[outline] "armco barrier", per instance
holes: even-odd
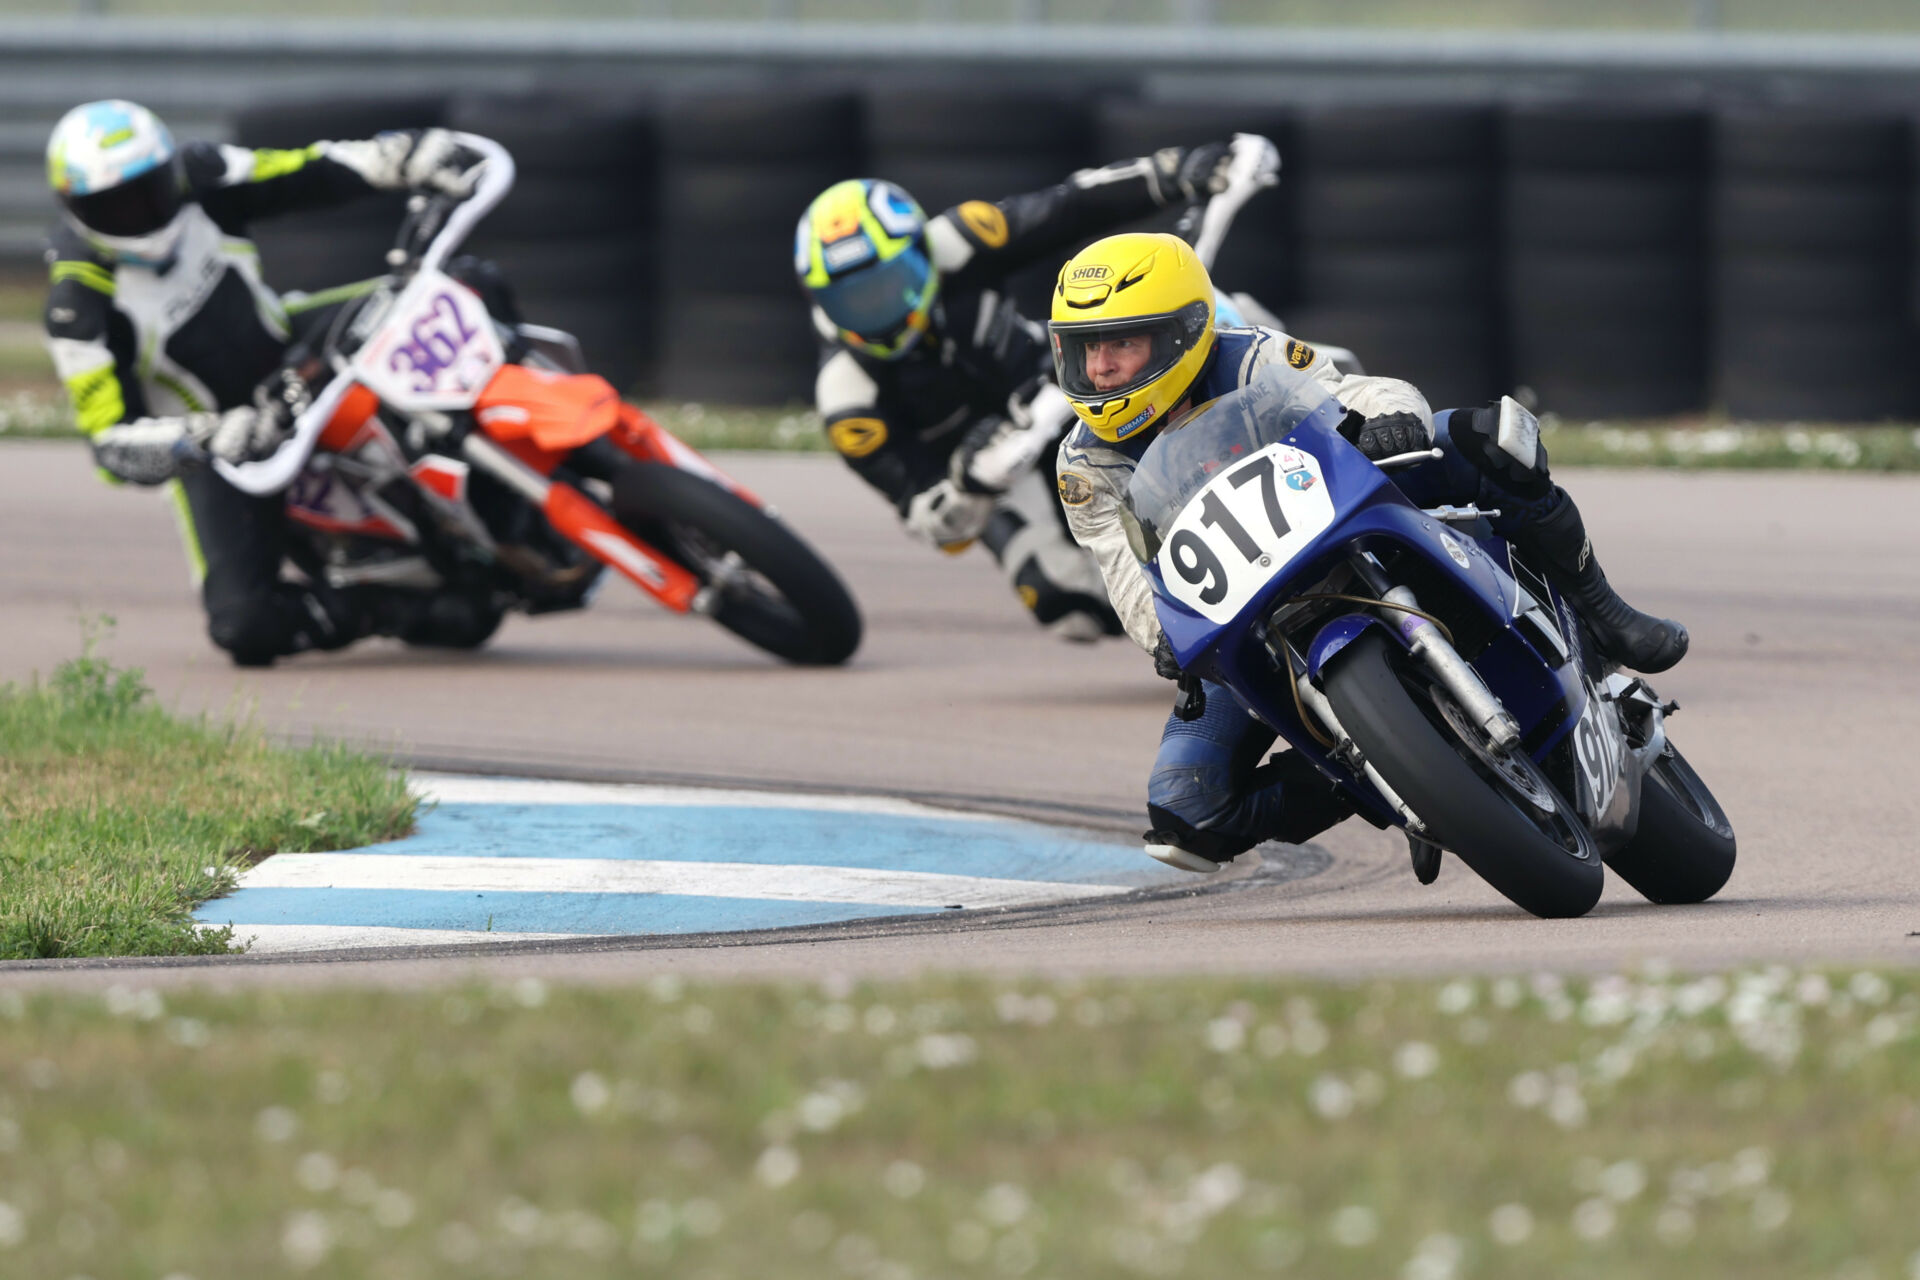
[[[1470,36],[1156,29],[1151,66],[1118,72],[1091,30],[860,27],[699,23],[380,25],[95,20],[0,23],[0,80],[12,119],[0,133],[0,251],[31,252],[46,208],[38,152],[52,118],[77,99],[116,94],[150,102],[188,136],[229,136],[243,109],[267,119],[282,101],[446,100],[451,121],[520,137],[525,187],[477,241],[549,319],[601,333],[599,362],[666,394],[751,402],[806,398],[811,340],[788,274],[793,219],[820,185],[867,169],[919,183],[930,204],[951,193],[993,198],[1079,162],[1249,128],[1277,136],[1289,164],[1281,190],[1251,206],[1219,266],[1223,285],[1251,291],[1303,334],[1354,345],[1376,370],[1412,375],[1446,403],[1530,385],[1547,409],[1594,415],[1695,410],[1717,400],[1751,416],[1877,416],[1911,411],[1905,365],[1917,313],[1912,115],[1920,111],[1920,41],[1874,38]],[[351,213],[323,229],[262,231],[270,271],[281,284],[315,283],[360,257],[338,226],[373,239],[374,214]],[[607,101],[652,126],[596,145],[604,164],[558,165],[572,119],[605,121]],[[1040,87],[1072,108],[1001,117]],[[1792,100],[1796,125],[1768,104]]]

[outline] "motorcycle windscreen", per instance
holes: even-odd
[[[1332,430],[1346,413],[1324,384],[1309,374],[1284,365],[1265,369],[1248,384],[1202,405],[1166,425],[1144,454],[1130,480],[1124,506],[1139,536],[1135,552],[1142,560],[1156,558],[1170,530],[1192,499],[1235,463],[1282,442],[1311,419]]]

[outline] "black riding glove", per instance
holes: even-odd
[[[1225,190],[1229,182],[1228,174],[1233,156],[1230,144],[1225,142],[1210,142],[1188,149],[1181,160],[1175,182],[1188,201],[1200,201]]]
[[[1370,418],[1351,411],[1339,427],[1339,432],[1358,448],[1369,460],[1374,461],[1431,447],[1431,438],[1427,427],[1417,415],[1409,412],[1398,412]]]
[[[1162,678],[1170,680],[1179,680],[1183,673],[1166,636],[1161,634],[1152,653],[1156,674]]]

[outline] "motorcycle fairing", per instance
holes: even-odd
[[[561,456],[610,432],[619,421],[620,400],[612,385],[599,375],[558,373],[511,364],[500,367],[473,403],[476,422],[489,437],[503,444],[526,442],[543,454]]]
[[[1353,784],[1348,774],[1307,731],[1281,685],[1275,698],[1262,694],[1272,683],[1272,659],[1249,623],[1267,617],[1287,596],[1323,578],[1355,549],[1412,554],[1426,576],[1440,579],[1453,597],[1477,610],[1489,640],[1469,661],[1520,724],[1528,753],[1545,765],[1588,711],[1589,688],[1577,657],[1562,662],[1557,654],[1541,654],[1514,624],[1524,602],[1521,588],[1502,566],[1504,544],[1457,539],[1408,500],[1388,477],[1328,426],[1309,419],[1284,440],[1315,457],[1337,508],[1333,524],[1298,550],[1229,623],[1216,624],[1169,598],[1157,563],[1142,565],[1155,585],[1156,606],[1162,628],[1182,666],[1231,689],[1242,704],[1316,762],[1371,811],[1391,819],[1370,788]],[[1406,646],[1399,629],[1370,614],[1348,613],[1322,623],[1308,649],[1311,679],[1348,643],[1369,628],[1378,627]]]

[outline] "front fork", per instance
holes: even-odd
[[[1434,622],[1420,612],[1418,601],[1407,587],[1390,582],[1372,557],[1360,553],[1350,560],[1355,572],[1385,604],[1377,610],[1401,636],[1412,656],[1450,693],[1463,711],[1480,727],[1496,750],[1504,754],[1519,747],[1522,733],[1515,720]]]
[[[1521,731],[1515,720],[1434,622],[1424,615],[1414,594],[1406,586],[1393,583],[1371,557],[1362,553],[1349,560],[1355,572],[1381,602],[1374,610],[1400,635],[1411,656],[1453,697],[1458,705],[1485,734],[1494,750],[1503,754],[1521,747]],[[1296,680],[1301,702],[1335,739],[1333,754],[1361,774],[1415,833],[1425,833],[1425,824],[1361,753],[1342,726],[1329,700],[1308,679]]]

